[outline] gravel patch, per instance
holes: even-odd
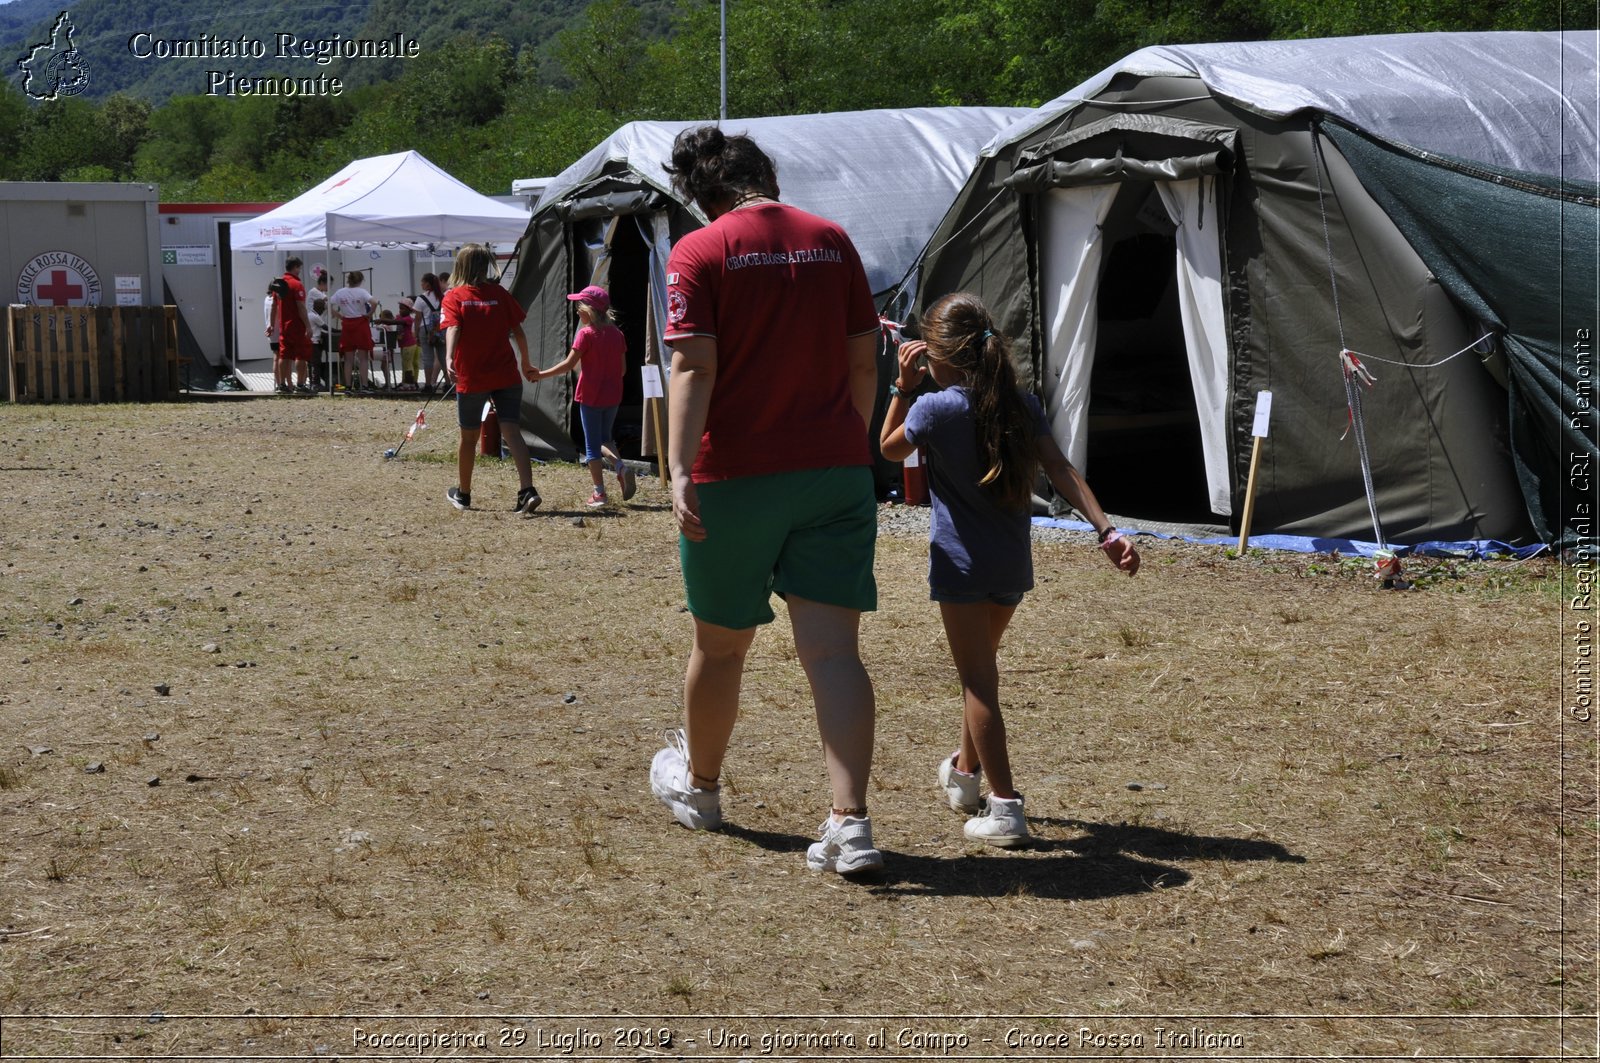
[[[879,506],[879,535],[928,539],[931,525],[931,508],[926,506],[912,506],[897,504]],[[1033,524],[1032,537],[1035,542],[1093,542],[1093,537],[1090,532]]]

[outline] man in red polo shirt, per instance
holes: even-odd
[[[300,390],[310,390],[309,367],[312,354],[309,320],[306,308],[306,293],[300,278],[303,262],[297,255],[286,259],[282,285],[275,294],[276,303],[275,318],[279,340],[277,383],[279,393],[289,392],[291,371],[298,378]]]

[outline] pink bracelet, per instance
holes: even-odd
[[[1099,545],[1102,550],[1106,550],[1113,544],[1123,539],[1122,533],[1118,530],[1113,530]]]

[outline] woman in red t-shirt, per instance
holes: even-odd
[[[456,379],[459,433],[458,486],[447,489],[447,498],[457,510],[471,509],[471,486],[485,403],[492,403],[498,419],[503,440],[517,467],[520,486],[513,511],[528,514],[538,507],[542,499],[532,483],[531,459],[520,429],[522,378],[537,380],[522,324],[526,313],[507,290],[489,276],[495,256],[485,245],[467,244],[456,255],[450,289],[443,297],[441,322],[445,335],[445,357]],[[513,340],[520,355],[521,373],[512,351]]]
[[[652,790],[684,827],[713,830],[721,824],[719,777],[736,718],[744,662],[758,626],[774,619],[768,598],[774,590],[786,599],[797,654],[810,684],[832,791],[832,808],[806,858],[809,869],[851,874],[882,868],[865,807],[875,723],[874,693],[858,649],[860,613],[877,607],[872,570],[877,521],[867,426],[876,398],[878,318],[860,256],[840,226],[781,202],[774,164],[750,138],[707,126],[679,134],[667,169],[677,190],[697,203],[711,223],[676,242],[667,265],[668,323],[663,337],[672,348],[667,454],[686,593],[695,627],[685,683],[684,732],[673,730],[651,766]]]

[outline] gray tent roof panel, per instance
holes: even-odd
[[[1564,33],[1422,33],[1327,39],[1150,47],[1130,54],[1001,133],[982,150],[987,156],[1045,129],[1085,101],[1103,93],[1116,75],[1196,77],[1198,89],[1265,116],[1280,118],[1307,111],[1331,115],[1372,134],[1425,150],[1511,169],[1595,183],[1600,152],[1594,101],[1598,32],[1572,31]]]
[[[641,122],[626,123],[548,182],[535,205],[535,214],[544,211],[604,174],[633,169],[641,184],[670,192],[670,179],[661,164],[669,160],[672,142],[679,131],[703,123],[681,122]]]
[[[783,200],[841,224],[858,247],[874,292],[886,290],[903,277],[971,172],[980,145],[1031,110],[1019,108],[914,108],[728,120],[723,126],[729,133],[748,133],[776,163]],[[669,161],[672,142],[680,131],[708,122],[629,122],[553,179],[539,199],[535,214],[554,209],[603,175],[630,171],[640,185],[670,192],[671,183],[663,165]]]

